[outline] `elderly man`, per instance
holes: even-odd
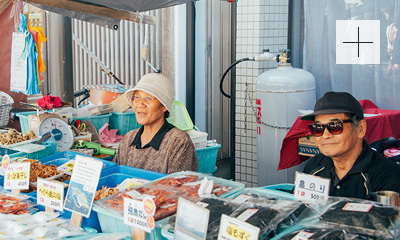
[[[321,153],[309,159],[304,169],[305,173],[331,179],[330,196],[335,196],[352,197],[366,199],[373,199],[373,193],[382,190],[391,190],[400,193],[400,167],[394,162],[389,160],[370,148],[364,139],[367,127],[362,108],[360,104],[351,94],[344,92],[327,92],[322,98],[317,101],[313,113],[303,116],[300,120],[309,120],[314,121],[309,127],[311,133],[315,138]]]

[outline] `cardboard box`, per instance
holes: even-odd
[[[308,135],[309,136],[302,137],[298,139],[298,154],[304,156],[309,156],[311,157],[316,155],[320,153],[320,152],[315,140],[315,137]]]

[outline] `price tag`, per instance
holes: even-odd
[[[206,238],[210,212],[209,210],[199,205],[189,201],[183,198],[179,198],[176,219],[175,224],[174,239],[197,240],[205,240]]]
[[[299,172],[296,172],[295,181],[294,198],[300,200],[323,201],[327,200],[329,195],[330,179],[323,178],[303,173]]]
[[[98,183],[101,171],[103,164],[101,161],[91,158],[78,155],[76,157],[71,179],[67,193],[66,198],[64,205],[64,209],[77,213],[85,217],[89,217]]]
[[[128,198],[124,198],[124,224],[132,226],[145,231],[149,233],[154,229],[155,225],[155,221],[153,217],[153,215],[149,215],[147,214],[151,211],[148,209],[145,210],[145,200],[141,201],[133,199]],[[154,211],[155,209],[155,204],[154,206]],[[146,204],[150,204],[152,203],[148,203]],[[150,198],[145,198],[148,199]]]
[[[299,232],[296,236],[291,239],[294,240],[305,240],[309,239],[314,235],[313,233],[309,233],[304,231],[300,231],[302,232]]]
[[[63,184],[45,180],[41,178],[37,178],[37,203],[46,207],[52,208],[57,210],[59,211],[63,211],[64,189],[64,188]]]
[[[231,201],[232,203],[241,204],[247,201],[247,200],[252,198],[252,196],[250,195],[242,194]]]
[[[19,163],[15,163],[9,164],[8,168],[5,173],[4,184],[4,189],[29,189],[30,166],[30,162],[23,162]]]
[[[133,187],[141,185],[150,181],[136,178],[128,178],[130,179],[126,179],[120,184],[116,187],[119,190],[129,188],[133,188]]]
[[[213,187],[214,180],[208,180],[206,176],[201,182],[198,192],[198,195],[201,197],[209,196],[211,194]]]
[[[342,210],[347,211],[365,212],[369,212],[370,210],[373,206],[372,204],[358,203],[347,203],[342,209]]]
[[[65,174],[72,175],[73,170],[75,162],[75,160],[69,160],[69,161],[58,167],[57,170],[64,172]]]
[[[224,214],[223,214],[221,218],[221,221],[219,231],[218,240],[258,240],[260,229],[250,224],[228,216]]]

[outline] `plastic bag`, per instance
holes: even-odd
[[[95,204],[104,208],[109,209],[122,215],[123,213],[123,198],[126,197],[141,200],[145,196],[151,196],[156,206],[156,210],[154,218],[157,221],[172,215],[176,213],[177,208],[178,198],[181,197],[194,202],[200,199],[198,192],[202,180],[207,176],[199,173],[191,172],[184,172],[182,173],[172,174],[159,180],[156,180],[136,187],[131,191],[120,192],[110,197],[99,200]],[[222,180],[214,180],[211,192],[214,195],[218,196],[227,192],[233,188],[227,184]]]
[[[217,237],[220,224],[220,221],[222,214],[230,215],[232,213],[238,208],[240,207],[240,204],[233,203],[231,199],[223,199],[216,197],[206,197],[208,198],[203,198],[195,203],[206,208],[210,211],[208,227],[207,232],[207,238],[210,239]],[[168,221],[171,226],[175,226],[175,221],[177,217],[173,216]]]
[[[30,197],[29,196],[19,195],[14,195],[9,192],[5,190],[0,190],[0,213],[3,214],[11,214],[18,215],[35,212],[37,210],[32,208],[37,205],[33,202],[26,199]]]
[[[400,214],[400,208],[392,206],[386,205],[371,201],[350,199],[343,198],[329,205],[320,217],[321,222],[332,225],[333,226],[342,228],[351,232],[368,235],[372,235],[380,237],[381,239],[385,238],[389,238],[391,239],[398,236],[398,231],[392,231],[397,229],[398,225],[398,219]]]
[[[324,226],[316,226],[312,227],[308,227],[297,230],[279,237],[280,240],[288,240],[297,239],[302,236],[304,240],[306,235],[309,239],[320,240],[328,239],[343,240],[375,240],[380,239],[374,236],[368,236],[349,232],[343,229],[339,228],[335,228]]]
[[[310,206],[298,201],[272,201],[262,202],[261,199],[257,199],[257,202],[248,201],[243,204],[229,216],[234,217],[260,228],[259,239],[268,239],[273,237],[288,227],[293,225],[310,216],[314,211]]]

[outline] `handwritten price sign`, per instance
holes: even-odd
[[[28,189],[29,187],[30,166],[30,162],[23,162],[21,163],[15,163],[9,164],[9,165],[5,173],[4,188],[7,189]]]
[[[41,178],[38,178],[37,183],[37,189],[38,187],[37,195],[37,199],[38,199],[37,203],[46,207],[48,207],[61,211],[63,210],[63,208],[64,186],[60,183],[45,180]]]
[[[330,179],[328,179],[307,174],[298,172],[296,172],[295,181],[295,188],[294,195],[295,199],[301,200],[318,201],[325,201],[328,199],[330,186]]]
[[[228,216],[223,214],[221,218],[221,222],[219,232],[218,239],[235,240],[257,240],[258,238],[260,229],[250,224]]]

